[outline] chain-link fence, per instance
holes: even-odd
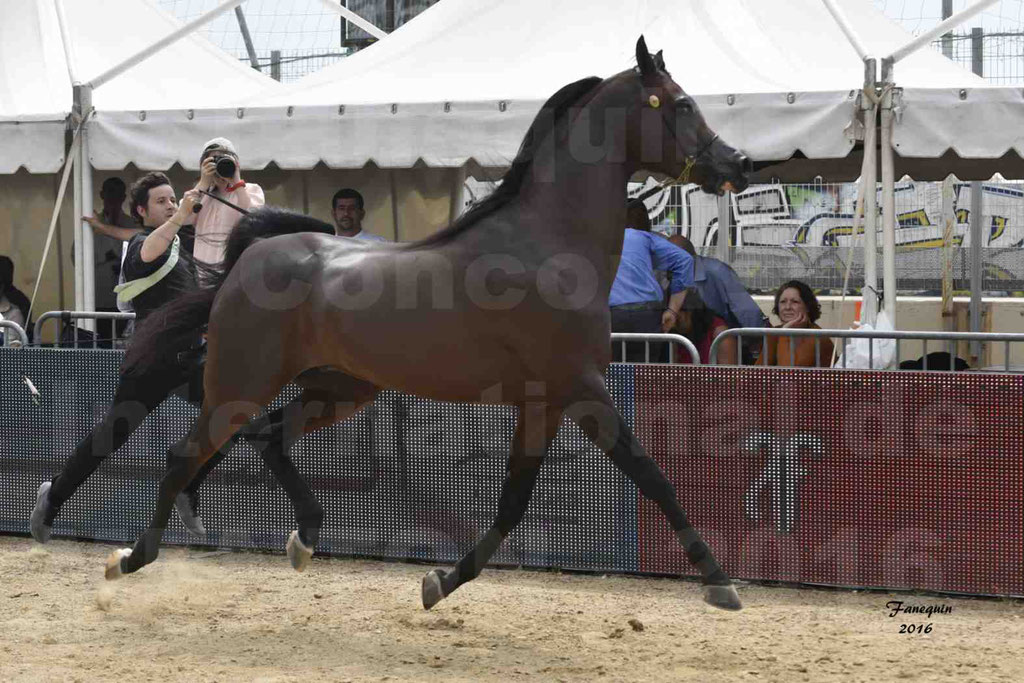
[[[1024,83],[1024,33],[1017,31],[1005,31],[987,32],[982,29],[974,29],[970,32],[950,34],[933,43],[934,47],[966,69],[984,77],[989,83],[1000,85],[1011,85]]]
[[[655,231],[686,236],[705,255],[718,256],[719,201],[726,201],[730,221],[728,260],[750,290],[770,292],[789,279],[799,279],[824,292],[841,293],[849,264],[849,291],[861,291],[864,279],[863,229],[855,238],[853,230],[857,185],[851,184],[786,184],[758,185],[724,199],[705,194],[695,185],[672,186],[645,199]],[[902,294],[940,294],[942,284],[944,232],[942,183],[904,180],[895,185],[895,219],[897,227],[896,267]],[[1024,184],[1016,182],[982,182],[983,291],[1008,295],[1024,292]],[[953,290],[970,290],[970,241],[971,183],[953,182],[951,254]],[[877,222],[878,274],[882,278],[881,185],[876,195],[879,214]],[[636,196],[651,188],[646,185],[632,184],[629,196]]]
[[[234,11],[220,16],[201,30],[206,38],[241,61],[251,64],[255,61],[261,71],[282,82],[290,82],[330,65],[375,41],[369,35],[317,0],[251,0]],[[435,4],[438,0],[345,0],[345,6],[379,28],[390,33]],[[219,0],[159,0],[159,6],[183,22],[192,21],[219,5]]]
[[[340,61],[350,54],[350,50],[344,48],[336,51],[312,50],[276,50],[268,53],[256,55],[260,70],[276,80],[286,83],[294,81],[308,74]],[[251,62],[247,56],[244,61]]]
[[[958,63],[967,70],[982,76],[991,83],[999,85],[1024,84],[1024,0],[1003,0],[986,8],[950,33],[943,35],[932,43],[932,48]],[[961,12],[974,3],[974,0],[871,0],[876,9],[908,32],[916,36],[928,31],[945,19]]]

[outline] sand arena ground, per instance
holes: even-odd
[[[294,573],[283,554],[215,553],[194,549],[165,548],[155,564],[114,584],[102,580],[104,560],[113,546],[57,540],[42,548],[25,538],[0,537],[0,681],[180,680],[185,681],[661,681],[1024,681],[1024,602],[741,585],[746,610],[730,614],[703,605],[697,583],[676,580],[491,569],[427,613],[419,605],[420,580],[428,566],[345,559],[316,559],[305,574]],[[888,600],[952,606],[952,613],[912,619],[889,618]],[[900,623],[933,623],[929,634],[899,634]]]

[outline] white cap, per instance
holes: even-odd
[[[200,157],[205,157],[209,151],[216,149],[220,149],[238,157],[238,154],[232,142],[226,138],[222,137],[217,137],[210,140],[204,144],[203,151]]]

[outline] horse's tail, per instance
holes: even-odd
[[[179,352],[188,348],[198,338],[197,331],[206,326],[217,294],[227,277],[246,249],[260,240],[276,236],[306,232],[335,233],[329,224],[304,215],[280,209],[267,207],[256,210],[245,216],[230,233],[226,243],[224,260],[215,267],[195,263],[201,282],[200,289],[184,292],[149,315],[135,330],[123,367],[125,373],[142,374],[162,360],[173,358]]]

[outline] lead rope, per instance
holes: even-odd
[[[31,318],[31,314],[41,281],[43,272],[58,220],[69,177],[75,162],[81,142],[81,134],[84,126],[92,112],[89,112],[79,124],[75,132],[71,147],[65,161],[64,170],[52,216],[48,234],[38,272],[28,312],[26,316],[26,326]],[[91,263],[92,258],[90,254],[87,263]]]

